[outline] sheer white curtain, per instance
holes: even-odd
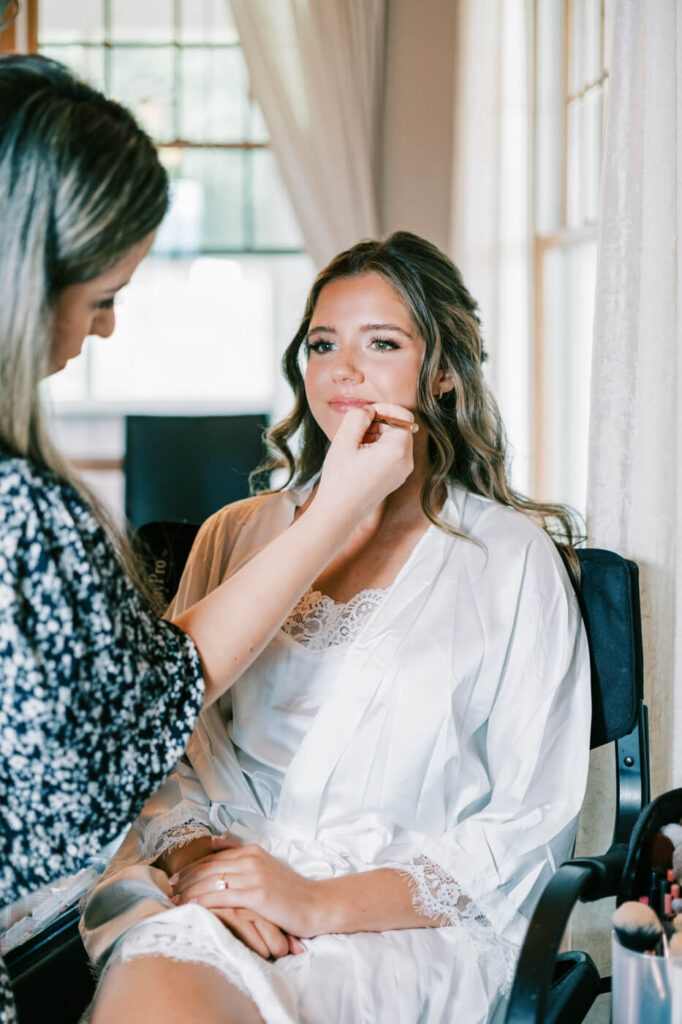
[[[639,562],[641,577],[646,702],[649,706],[652,753],[652,787],[654,794],[682,784],[682,391],[676,375],[682,349],[682,266],[678,239],[682,237],[682,9],[675,0],[618,0],[615,10],[607,128],[601,195],[592,382],[588,495],[588,529],[593,545],[611,548]],[[612,754],[594,758],[583,819],[581,847],[593,850],[603,847],[611,817],[603,794],[612,791]],[[600,960],[607,961],[608,919],[591,920],[583,907],[574,931],[602,935],[594,949]]]
[[[642,589],[646,686],[652,729],[652,780],[654,792],[682,784],[682,417],[682,393],[676,372],[682,351],[682,263],[677,242],[682,236],[682,10],[676,0],[642,3],[638,0],[620,0],[616,10],[599,236],[588,495],[589,532],[595,545],[612,547],[640,563]]]
[[[514,484],[523,490],[528,490],[528,397],[530,317],[529,282],[532,248],[532,211],[530,205],[532,170],[530,159],[531,101],[528,44],[530,7],[526,0],[460,0],[458,5],[455,68],[455,117],[451,239],[450,253],[480,306],[486,347],[490,356],[488,376],[499,403],[513,449]]]
[[[274,150],[310,255],[319,268],[343,248],[378,232],[377,178],[385,41],[385,0],[231,0],[232,10],[248,66],[252,87],[269,129]]]

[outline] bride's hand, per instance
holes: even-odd
[[[264,959],[278,959],[291,953],[296,954],[304,951],[302,944],[256,912],[245,908],[210,907],[211,912],[239,939],[248,947]]]
[[[350,409],[345,415],[332,441],[323,465],[316,501],[329,504],[330,509],[354,512],[361,519],[390,493],[400,487],[413,469],[413,435],[417,427],[412,413],[403,407],[383,403],[367,407]],[[407,426],[392,426],[376,420],[383,415],[403,421]]]
[[[316,933],[316,883],[300,875],[255,844],[239,846],[226,839],[216,837],[213,841],[215,853],[189,865],[170,879],[175,895],[173,902],[177,905],[196,902],[217,914],[223,910],[241,908],[254,912],[292,936],[310,937]]]

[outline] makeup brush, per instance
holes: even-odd
[[[678,957],[682,956],[682,932],[676,931],[672,936],[669,943],[670,955],[673,957]]]
[[[664,934],[663,926],[655,912],[648,906],[642,903],[634,901],[626,901],[614,913],[612,919],[613,926],[621,944],[630,950],[641,953],[654,949],[661,940]]]
[[[404,428],[409,430],[415,434],[419,428],[415,422],[409,421],[399,418],[377,413],[374,418],[374,422],[379,422],[384,423],[390,426]]]
[[[640,953],[651,953],[660,941],[665,956],[669,956],[669,947],[662,924],[654,911],[644,903],[629,901],[622,904],[613,914],[612,921],[617,936],[621,944],[632,951]],[[650,974],[662,1002],[666,1000],[666,991],[661,970],[654,956],[651,963]]]

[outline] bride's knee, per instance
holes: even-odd
[[[189,1020],[201,1024],[263,1024],[263,1020],[251,999],[231,984],[214,968],[198,963],[174,961],[164,957],[145,956],[114,964],[107,970],[98,991],[92,1015],[92,1024],[120,1024],[121,1019],[130,1024],[185,1024]]]

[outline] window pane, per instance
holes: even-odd
[[[584,102],[581,98],[573,101],[568,105],[567,116],[567,227],[580,227],[583,222],[584,200],[584,161],[583,152],[584,132],[583,128],[584,114]]]
[[[103,90],[105,86],[104,63],[104,49],[99,47],[69,46],[40,46],[40,54],[65,64],[74,74],[96,88]]]
[[[117,329],[113,343],[93,345],[93,397],[103,400],[134,400],[211,399],[223,402],[259,404],[261,408],[269,409],[272,399],[274,368],[271,274],[261,262],[210,257],[182,260],[167,260],[154,257],[144,262],[136,273],[117,312]]]
[[[585,0],[573,0],[570,5],[571,15],[569,45],[569,66],[568,91],[570,96],[574,96],[584,88],[585,82],[585,68],[584,64],[585,52]]]
[[[83,0],[40,0],[38,7],[39,16],[38,39],[41,48],[43,43],[102,42],[104,38],[104,0],[89,0],[84,5]]]
[[[596,268],[596,242],[591,241],[563,249],[551,249],[546,252],[543,269],[544,283],[542,328],[543,332],[544,378],[539,384],[544,394],[544,420],[537,426],[544,438],[545,451],[553,453],[548,466],[547,493],[541,497],[569,502],[584,513],[586,498],[591,359]]]
[[[602,29],[602,0],[586,0],[585,21],[586,44],[585,49],[585,77],[588,85],[598,81],[602,73],[601,39]]]
[[[289,198],[281,178],[273,153],[268,150],[253,150],[251,154],[253,237],[252,243],[254,248],[302,248],[302,237]]]
[[[268,129],[260,108],[258,104],[252,100],[250,106],[250,124],[248,138],[250,142],[257,143],[268,143],[270,138]]]
[[[563,58],[564,46],[563,5],[554,3],[537,3],[537,114],[536,130],[537,150],[536,181],[536,209],[537,229],[540,234],[549,234],[562,225],[563,178],[563,158],[564,64]]]
[[[601,144],[603,87],[595,86],[586,93],[584,100],[584,143],[583,147],[584,165],[584,181],[585,179],[583,218],[585,223],[596,224],[598,219],[599,194],[601,163]]]
[[[112,41],[169,43],[175,39],[173,0],[111,0],[111,16],[110,37]]]
[[[180,41],[184,43],[238,43],[238,34],[231,13],[228,0],[181,0],[181,20]]]
[[[239,151],[224,150],[186,149],[182,153],[176,167],[170,170],[173,182],[171,209],[157,237],[155,251],[165,253],[195,252],[204,249],[212,250],[241,249],[245,248],[244,221],[244,154]]]
[[[236,48],[214,50],[203,48],[181,50],[181,78],[180,137],[191,142],[243,142],[248,136],[248,80],[245,62],[241,50]]]
[[[114,47],[111,51],[111,95],[133,111],[147,131],[156,139],[162,141],[173,139],[175,135],[173,121],[173,48],[147,48],[123,49]]]

